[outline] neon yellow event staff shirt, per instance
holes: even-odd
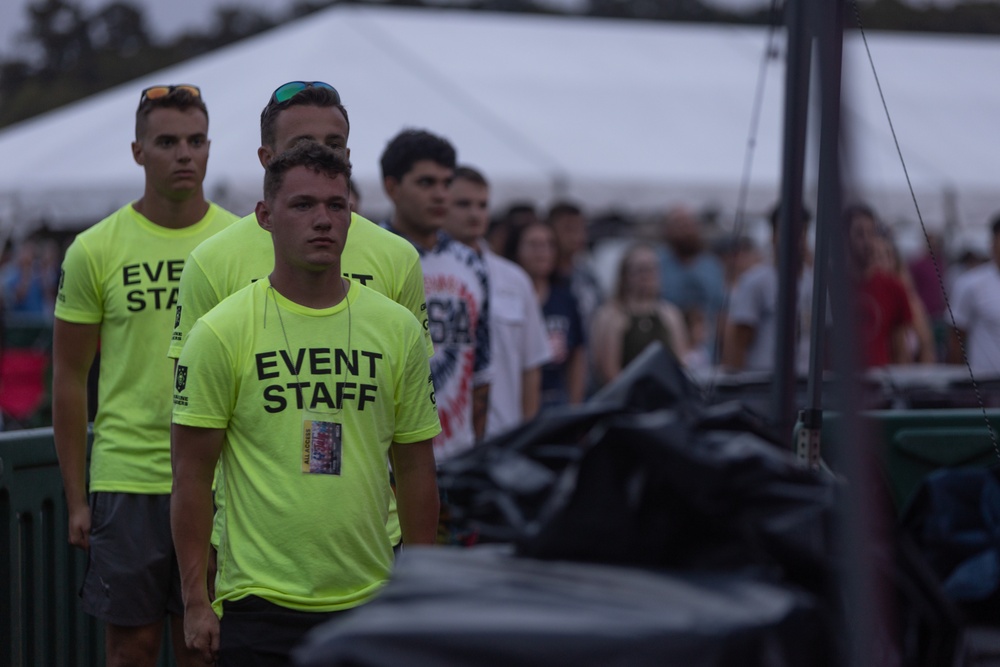
[[[182,229],[169,229],[155,224],[136,211],[131,203],[77,236],[69,248],[63,262],[55,313],[58,319],[77,324],[100,324],[100,367],[98,401],[90,474],[90,491],[162,494],[171,492],[170,437],[170,390],[173,369],[170,361],[162,357],[162,342],[174,323],[179,281],[186,258],[198,244],[235,222],[235,216],[212,203],[201,221]]]
[[[220,524],[216,608],[221,614],[221,602],[254,595],[284,607],[309,611],[329,611],[353,607],[370,599],[387,579],[394,556],[385,527],[391,493],[386,462],[390,444],[420,442],[440,432],[423,332],[408,310],[353,280],[346,299],[331,309],[313,310],[289,301],[273,290],[265,278],[227,298],[194,326],[177,363],[173,421],[187,426],[226,429],[221,461],[227,518]],[[340,475],[303,472],[304,409],[322,413],[322,420],[342,426]]]

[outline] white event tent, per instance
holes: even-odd
[[[142,176],[129,151],[139,90],[150,84],[192,83],[200,86],[210,109],[212,148],[206,185],[209,196],[239,213],[248,212],[259,195],[262,171],[256,157],[260,111],[274,87],[288,80],[325,80],[338,87],[350,114],[352,159],[363,196],[363,211],[376,219],[388,210],[380,185],[378,158],[388,139],[405,127],[423,127],[447,137],[457,146],[460,161],[481,168],[493,182],[496,208],[516,198],[531,198],[543,207],[557,197],[575,198],[593,212],[614,208],[642,215],[679,202],[730,214],[736,209],[750,137],[756,137],[749,183],[749,211],[765,211],[780,190],[785,44],[781,30],[775,34],[770,58],[765,61],[769,31],[763,28],[340,5],[0,131],[0,223],[16,235],[43,223],[52,228],[78,228],[92,223],[141,193]],[[978,228],[1000,205],[1000,192],[993,182],[1000,173],[1000,87],[988,84],[1000,70],[1000,39],[869,33],[868,42],[921,210],[931,225],[950,219]],[[860,35],[851,33],[845,43],[844,98],[851,139],[851,177],[859,192],[889,219],[917,219]],[[751,133],[754,98],[763,73],[765,83],[759,129]],[[815,184],[807,172],[807,191],[815,193]]]

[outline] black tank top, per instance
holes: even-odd
[[[629,314],[629,323],[623,335],[622,346],[622,358],[621,367],[625,367],[651,343],[655,341],[659,341],[669,350],[671,339],[670,334],[656,310],[650,313],[636,314]]]

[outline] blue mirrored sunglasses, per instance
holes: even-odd
[[[330,84],[320,81],[304,82],[306,81],[292,81],[284,84],[276,89],[272,94],[269,104],[283,103],[291,99],[304,90],[308,88],[322,88],[327,89],[333,92],[336,99],[336,103],[340,104],[340,97],[338,91]]]

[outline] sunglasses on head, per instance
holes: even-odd
[[[187,92],[197,98],[201,98],[201,92],[199,87],[189,84],[179,84],[177,85],[160,85],[148,87],[142,91],[140,99],[140,104],[148,100],[154,100],[163,98],[178,90],[182,90]]]
[[[336,99],[336,104],[340,104],[340,97],[338,91],[330,84],[320,81],[304,82],[306,81],[292,81],[284,84],[276,89],[272,94],[269,104],[274,104],[286,102],[294,97],[299,93],[308,88],[322,88],[332,91]]]

